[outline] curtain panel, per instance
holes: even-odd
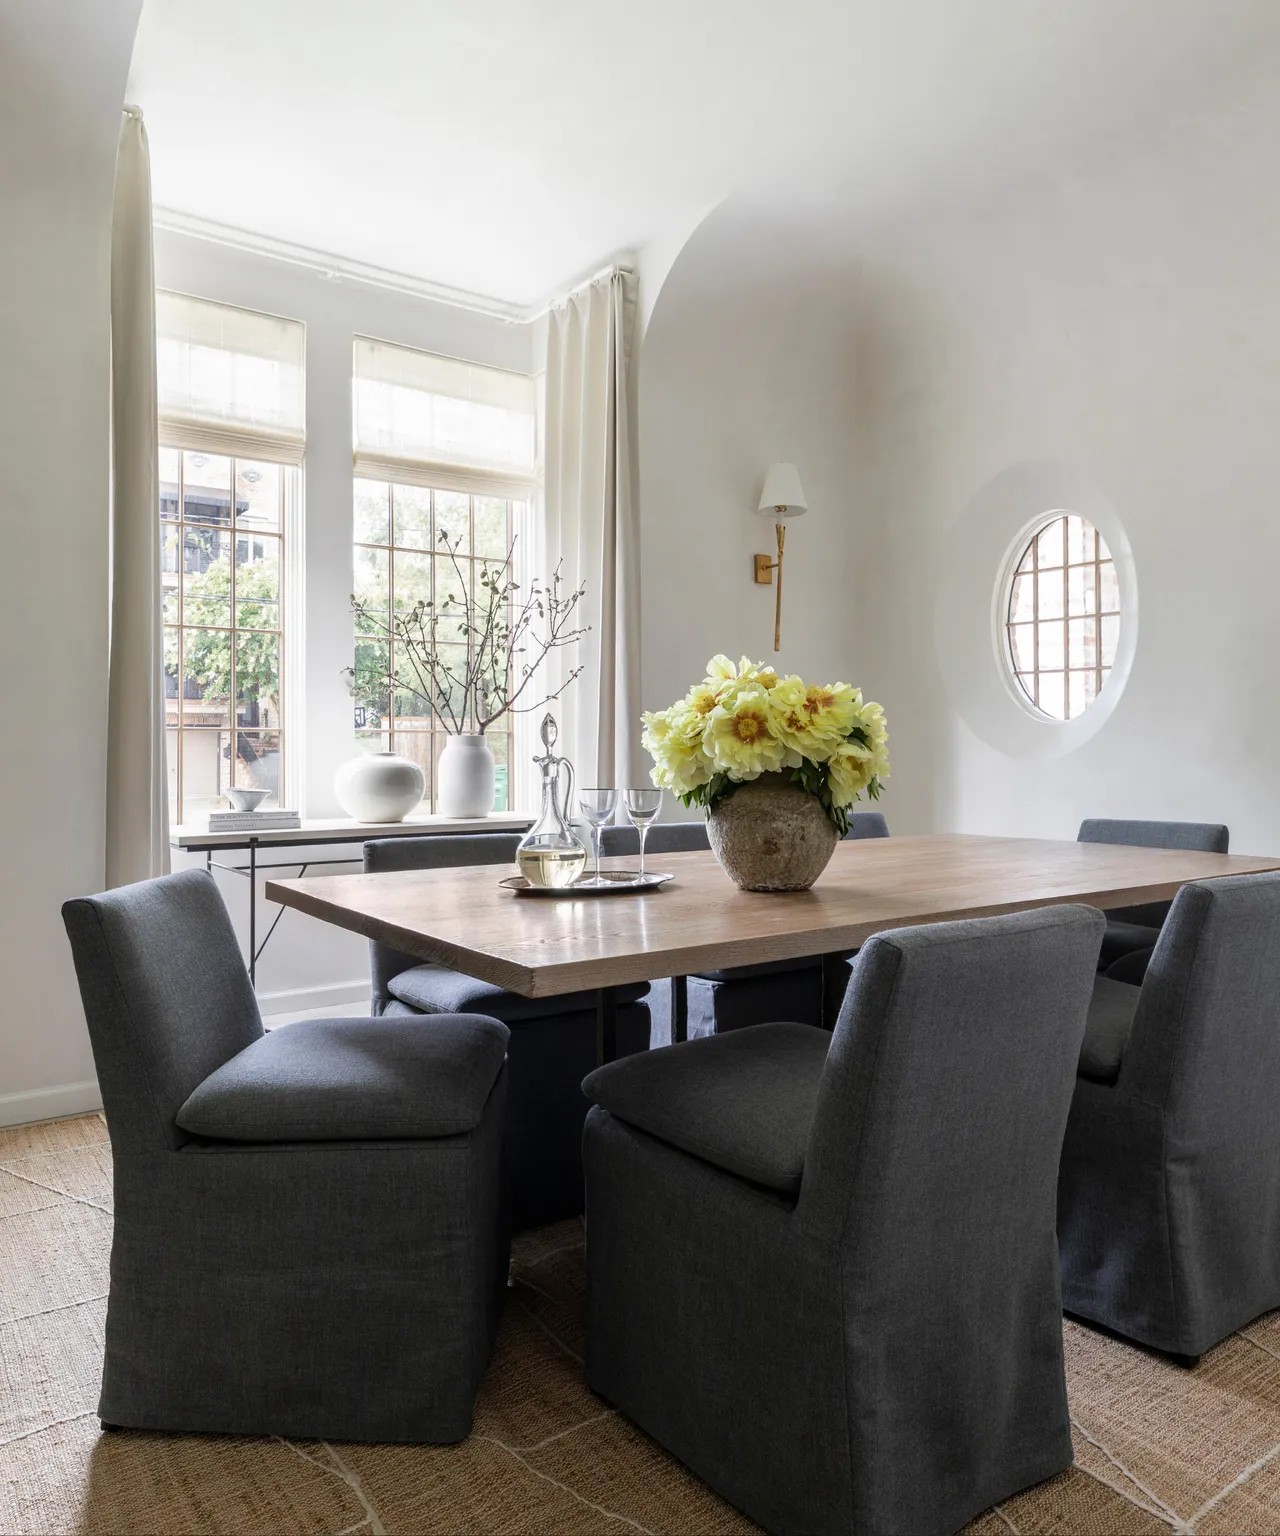
[[[118,152],[113,221],[111,280],[111,362],[112,384],[109,693],[106,819],[106,881],[109,888],[168,872],[169,864],[161,599],[154,273],[149,150],[140,112],[126,107]]]
[[[639,544],[633,505],[627,374],[635,307],[635,278],[617,268],[572,293],[549,313],[545,389],[544,500],[538,574],[549,580],[558,557],[567,586],[585,585],[581,623],[591,625],[574,658],[559,657],[559,684],[574,664],[584,669],[553,708],[562,725],[561,747],[575,763],[579,784],[621,788],[648,783],[639,749]]]

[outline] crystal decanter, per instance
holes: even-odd
[[[571,885],[583,872],[587,858],[587,849],[574,830],[570,820],[574,786],[574,771],[568,759],[554,753],[559,728],[549,712],[541,723],[540,736],[545,749],[544,754],[533,759],[542,771],[541,813],[533,826],[525,835],[517,848],[517,864],[520,872],[532,886],[560,888]],[[565,777],[563,793],[560,788],[562,770]]]

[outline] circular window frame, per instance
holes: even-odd
[[[1068,463],[1037,459],[1011,465],[978,488],[936,549],[934,569],[934,656],[948,702],[976,737],[1003,755],[1018,759],[1045,759],[1064,755],[1079,749],[1106,724],[1124,693],[1136,652],[1140,627],[1137,583],[1129,540],[1111,502],[1089,477]],[[1008,662],[1005,628],[1009,582],[1032,533],[1063,511],[1079,514],[1097,527],[1109,547],[1118,577],[1121,619],[1119,640],[1110,675],[1091,706],[1072,720],[1058,720],[1041,712],[1023,693]]]
[[[998,665],[1007,691],[1020,708],[1038,723],[1060,726],[1074,724],[1084,719],[1102,704],[1112,680],[1123,644],[1127,625],[1125,594],[1120,576],[1120,564],[1103,529],[1090,516],[1073,506],[1056,506],[1029,518],[1010,543],[996,589],[993,615],[996,627],[995,644]],[[1118,590],[1118,632],[1115,656],[1097,693],[1078,715],[1060,718],[1045,711],[1033,700],[1019,680],[1012,648],[1010,614],[1014,582],[1033,542],[1053,523],[1073,516],[1078,517],[1094,529],[1107,551],[1106,561],[1116,570]],[[1075,615],[1081,618],[1100,617],[1100,613]],[[1069,702],[1069,691],[1063,697]],[[1064,673],[1072,670],[1064,665]]]

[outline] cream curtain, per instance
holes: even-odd
[[[561,748],[574,761],[580,783],[623,788],[649,782],[641,770],[639,747],[639,545],[634,513],[627,389],[628,356],[635,311],[634,276],[617,268],[577,290],[549,313],[545,390],[545,493],[540,574],[548,578],[556,558],[563,558],[566,580],[586,586],[582,620],[592,627],[578,649],[583,673],[552,709],[562,723]]]
[[[111,588],[106,840],[106,883],[112,887],[168,872],[169,862],[162,647],[154,283],[149,152],[141,113],[126,107],[118,152],[113,223],[111,288],[112,384],[112,501],[110,554]]]

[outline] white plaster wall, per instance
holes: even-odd
[[[1239,98],[1017,188],[945,225],[923,217],[868,246],[863,267],[855,424],[862,658],[888,709],[895,769],[885,807],[896,830],[944,829],[1071,836],[1085,814],[1226,820],[1240,851],[1280,849],[1280,717],[1274,707],[1280,660],[1280,204],[1274,194],[1280,99],[1240,84]],[[1009,465],[1055,459],[1087,478],[1113,506],[1131,544],[1142,619],[1130,679],[1112,715],[1090,739],[1057,759],[992,748],[962,718],[981,689],[942,679],[931,630],[935,602],[986,609],[996,574],[958,590],[963,566],[948,559],[948,543],[971,496]]]
[[[351,663],[352,481],[351,357],[353,335],[362,334],[505,368],[528,371],[533,364],[533,328],[348,279],[334,279],[290,262],[163,230],[155,236],[158,286],[301,320],[306,324],[307,376],[304,547],[305,577],[301,685],[303,810],[312,817],[342,815],[331,791],[336,768],[355,753],[351,704],[341,670]],[[291,1011],[335,1004],[355,1004],[367,996],[367,944],[296,912],[286,912],[258,966],[258,990],[264,1012]],[[217,875],[242,941],[248,943],[245,878],[225,873]],[[263,854],[267,859],[360,856],[357,846]],[[279,909],[259,901],[259,920],[269,925]],[[225,861],[243,862],[244,854],[232,854]],[[204,863],[202,856],[174,861]]]
[[[0,802],[5,823],[0,887],[0,1123],[77,1110],[94,1095],[92,1060],[59,911],[61,901],[103,885],[106,723],[110,226],[115,161],[126,76],[141,0],[0,0],[0,505],[6,552],[0,571],[0,720]]]
[[[671,263],[656,297],[650,292],[638,371],[638,394],[642,579],[642,695],[646,709],[665,707],[699,677],[708,658],[716,652],[773,660],[774,588],[753,583],[752,554],[774,550],[774,523],[755,514],[765,470],[776,459],[797,463],[811,511],[787,526],[780,666],[815,678],[855,680],[874,694],[876,684],[855,648],[849,573],[858,548],[854,528],[852,306],[847,274],[814,251],[798,252],[785,227],[758,204],[735,199],[712,212]]]

